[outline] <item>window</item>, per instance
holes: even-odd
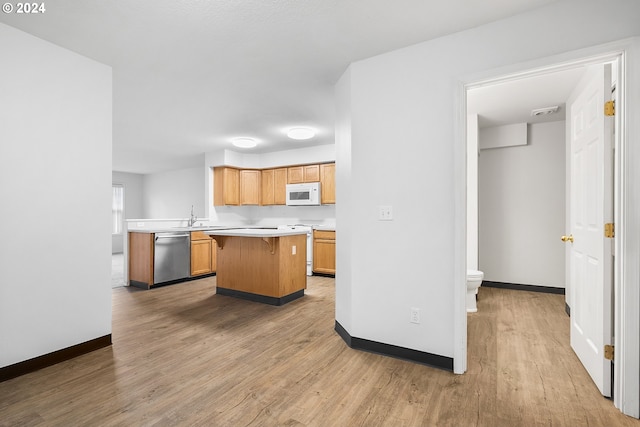
[[[123,219],[124,199],[124,189],[123,185],[119,184],[112,184],[112,234],[122,234]]]

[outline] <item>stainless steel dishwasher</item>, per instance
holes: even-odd
[[[168,282],[188,278],[190,274],[190,237],[189,233],[181,232],[163,232],[155,234],[154,257],[154,284]]]

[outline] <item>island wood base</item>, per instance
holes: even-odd
[[[306,233],[295,235],[254,237],[221,235],[212,235],[217,244],[217,294],[233,296],[274,305],[281,305],[303,296],[307,278],[306,273]]]

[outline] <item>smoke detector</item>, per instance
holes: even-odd
[[[559,108],[559,106],[549,106],[551,107],[546,107],[532,110],[531,112],[531,116],[541,116],[546,115],[553,114],[557,112]]]

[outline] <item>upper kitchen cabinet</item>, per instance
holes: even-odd
[[[321,204],[335,204],[335,163],[331,163],[329,164],[320,164],[321,199]]]
[[[291,184],[313,182],[320,182],[320,170],[319,165],[315,165],[310,165],[290,167],[288,169],[288,183]]]
[[[287,173],[287,168],[281,168],[275,169],[274,178],[274,205],[286,205],[286,195]]]
[[[226,167],[216,167],[214,170],[214,194],[213,194],[215,206],[233,205],[240,205],[240,170]]]
[[[240,205],[259,205],[260,201],[261,185],[260,187],[261,171],[259,170],[240,170]]]
[[[287,168],[278,168],[276,169],[272,169],[262,170],[261,177],[261,205],[286,205]]]
[[[214,206],[235,205],[286,205],[286,185],[299,183],[316,182],[321,182],[321,204],[335,204],[335,163],[307,165],[265,169],[238,169],[230,167],[214,167]]]

